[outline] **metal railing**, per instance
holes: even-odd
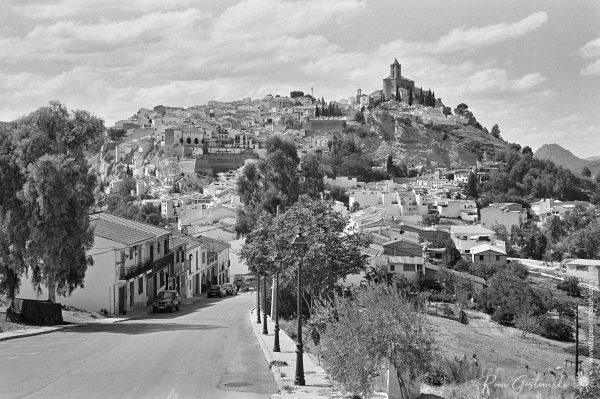
[[[127,267],[123,266],[123,265],[119,267],[119,280],[129,280],[138,276],[141,274],[151,270],[154,272],[156,272],[173,263],[174,254],[171,251],[161,258],[154,260],[147,259],[132,266]]]

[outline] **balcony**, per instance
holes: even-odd
[[[119,267],[119,280],[129,280],[149,271],[157,272],[163,268],[173,263],[174,253],[170,252],[163,257],[157,260],[153,261],[148,259],[133,266],[128,267],[122,266]]]
[[[191,267],[191,263],[188,259],[188,261],[186,261],[171,265],[169,269],[169,274],[177,276],[185,272],[186,271],[190,271]]]

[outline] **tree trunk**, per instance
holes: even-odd
[[[49,278],[48,283],[48,288],[47,286],[48,294],[48,300],[53,303],[56,303],[56,284],[54,280],[55,279]]]

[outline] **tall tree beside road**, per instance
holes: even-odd
[[[17,183],[9,187],[16,191],[5,193],[6,197],[17,197],[17,201],[2,201],[0,207],[8,210],[2,213],[2,231],[6,226],[9,232],[2,237],[9,239],[9,249],[14,248],[18,257],[22,256],[25,264],[30,268],[30,276],[36,290],[41,291],[41,286],[48,287],[48,300],[55,301],[55,294],[68,295],[78,287],[82,287],[87,267],[93,263],[85,254],[93,244],[93,232],[89,223],[88,213],[95,201],[93,193],[97,184],[96,177],[88,172],[89,166],[83,151],[97,151],[100,144],[104,125],[103,121],[85,111],[70,112],[60,102],[53,102],[15,121],[11,135],[15,152],[13,162],[18,168]],[[17,224],[23,228],[17,231],[9,226],[14,211],[20,211],[19,216],[22,221]],[[16,263],[16,274],[20,277],[27,268]],[[22,248],[23,240],[28,244]],[[15,173],[11,166],[9,173]]]
[[[409,90],[409,95],[408,102],[409,106],[412,106],[413,104],[413,94],[412,85]]]
[[[278,205],[285,209],[297,201],[299,194],[299,179],[296,171],[299,161],[295,144],[284,141],[277,137],[273,137],[268,139],[265,145],[267,152],[267,158],[248,165],[244,168],[243,173],[238,182],[238,191],[245,208],[238,210],[238,220],[236,226],[236,233],[243,235],[248,234],[252,229],[257,217],[261,212],[265,211],[271,214],[275,213]]]
[[[241,250],[241,259],[255,272],[273,274],[274,266],[270,260],[278,252],[282,255],[291,253],[291,242],[298,232],[309,242],[309,248],[303,260],[302,277],[302,297],[311,313],[316,299],[325,300],[339,280],[350,274],[356,274],[364,270],[367,264],[367,256],[360,252],[371,243],[371,237],[363,234],[344,235],[348,220],[333,208],[333,201],[314,200],[307,196],[302,196],[299,201],[285,212],[273,217],[265,214],[259,216],[255,227],[246,237],[246,241]],[[295,286],[299,260],[289,257],[280,277],[283,285]]]

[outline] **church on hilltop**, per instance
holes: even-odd
[[[415,86],[414,81],[406,78],[401,75],[401,66],[396,58],[390,66],[390,75],[386,78],[383,79],[383,92],[386,100],[392,99],[394,95],[395,97],[397,87],[402,99],[407,98],[410,88],[414,94],[415,92]]]

